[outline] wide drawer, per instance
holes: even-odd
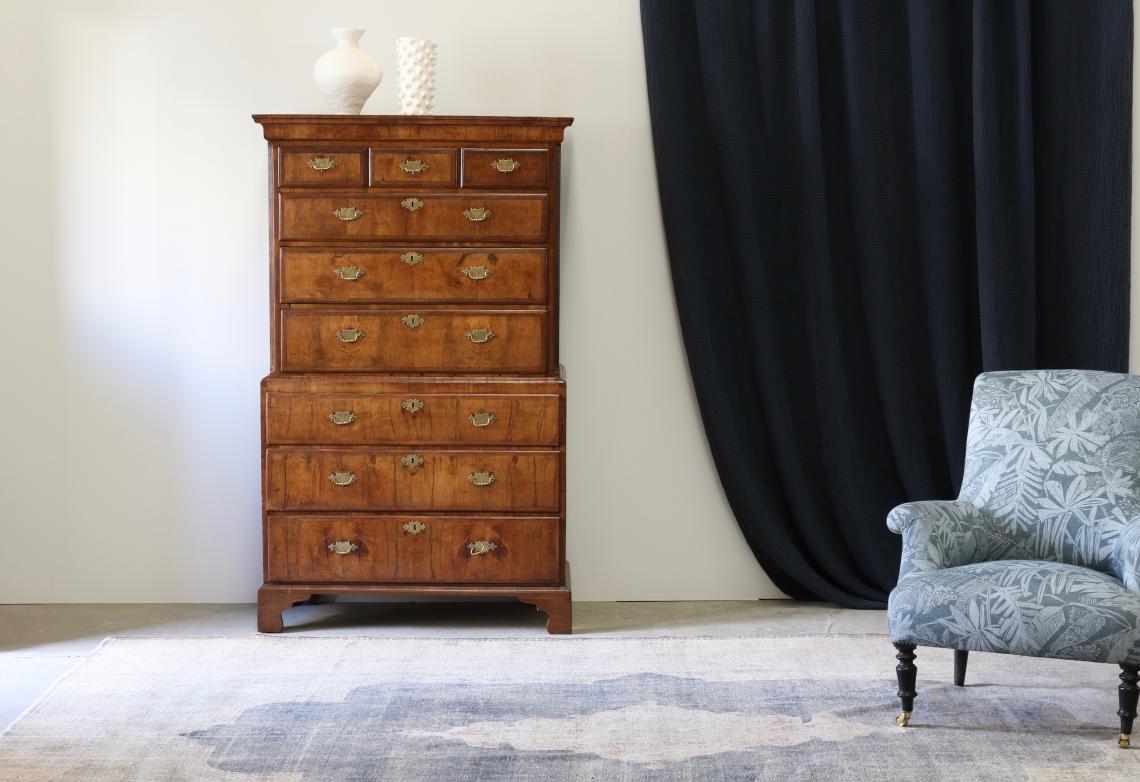
[[[542,249],[468,250],[417,249],[371,250],[323,249],[288,247],[282,249],[280,274],[282,302],[467,302],[542,303],[546,294],[546,251]]]
[[[267,580],[277,582],[359,583],[378,582],[431,583],[559,583],[561,576],[560,520],[556,517],[363,516],[270,514],[267,526]]]
[[[546,237],[546,196],[539,194],[512,195],[488,194],[464,196],[406,192],[389,194],[348,192],[336,195],[293,193],[281,194],[280,236],[284,240],[423,240],[472,242],[501,241],[544,241]]]
[[[266,443],[273,445],[305,445],[309,444],[352,445],[427,444],[543,446],[558,446],[561,438],[561,399],[558,395],[392,394],[323,394],[267,393],[266,398]]]
[[[320,448],[269,448],[266,454],[266,508],[272,510],[315,510],[476,511],[557,512],[561,509],[561,457],[557,451],[451,450],[408,447],[349,450]]]
[[[282,368],[287,371],[539,372],[545,367],[545,310],[418,309],[414,310],[287,310],[282,313]]]

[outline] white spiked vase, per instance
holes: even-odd
[[[383,75],[379,64],[359,47],[358,43],[366,31],[362,29],[346,28],[334,28],[330,31],[337,42],[337,46],[323,54],[316,62],[313,69],[313,77],[317,87],[335,114],[355,115],[360,114],[364,104],[379,84]]]
[[[396,40],[396,54],[399,104],[399,112],[404,115],[426,115],[432,112],[436,82],[437,44],[433,41],[409,37],[401,37]]]

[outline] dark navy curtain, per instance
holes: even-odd
[[[940,0],[642,1],[643,34],[661,206],[682,330],[708,439],[726,494],[753,551],[775,584],[792,596],[856,607],[881,607],[898,574],[899,544],[883,522],[889,509],[904,500],[955,497],[960,479],[972,379],[980,370],[1069,367],[1126,371],[1128,338],[1132,7],[1127,0]]]

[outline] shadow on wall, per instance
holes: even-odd
[[[263,154],[243,95],[224,103],[172,78],[163,51],[165,35],[139,6],[64,4],[55,15],[40,14],[17,31],[36,45],[24,44],[20,67],[37,72],[36,86],[15,96],[22,122],[4,146],[24,150],[19,162],[36,191],[34,210],[4,210],[23,224],[10,227],[21,278],[18,322],[8,329],[17,366],[38,369],[19,373],[10,410],[40,411],[8,422],[21,464],[7,465],[4,494],[18,510],[18,523],[10,515],[0,573],[0,600],[176,601],[230,598],[244,585],[252,597],[258,574],[258,379],[265,369],[264,253]],[[227,153],[238,126],[248,144]]]

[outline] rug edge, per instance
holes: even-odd
[[[53,694],[58,686],[93,659],[100,655],[104,649],[120,639],[110,636],[104,638],[95,648],[83,656],[73,665],[54,679],[45,690],[38,695],[32,702],[6,725],[0,729],[0,742],[21,723],[31,716],[42,707],[47,698]]]

